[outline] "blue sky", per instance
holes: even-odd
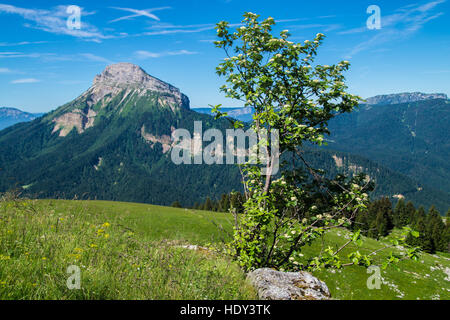
[[[225,99],[218,89],[222,83],[215,73],[215,67],[225,55],[211,43],[215,38],[214,24],[224,19],[237,26],[246,10],[257,13],[264,18],[271,16],[278,22],[276,30],[288,29],[292,35],[292,41],[302,42],[313,37],[320,31],[328,37],[319,52],[319,63],[332,64],[342,60],[349,60],[353,66],[346,76],[351,93],[367,97],[379,94],[414,91],[450,93],[450,0],[384,1],[369,0],[337,1],[266,1],[210,0],[94,1],[74,0],[70,3],[55,1],[0,1],[0,106],[16,107],[29,112],[47,112],[73,99],[89,88],[95,75],[101,72],[106,65],[116,62],[131,62],[139,65],[150,74],[176,86],[190,97],[192,108],[222,103],[227,106],[239,106],[238,102]],[[70,4],[82,7],[81,30],[69,30],[66,25],[68,15],[65,11]],[[365,24],[370,15],[366,12],[369,5],[378,5],[381,10],[381,29],[369,30]]]

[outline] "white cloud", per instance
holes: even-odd
[[[9,43],[0,43],[0,47],[18,46],[30,45],[39,44],[44,44],[49,42],[47,41],[21,41],[23,42]]]
[[[111,64],[114,62],[106,58],[90,53],[81,53],[80,56],[87,59],[88,60],[98,62],[102,62],[107,64]]]
[[[182,25],[177,25],[166,23],[155,22],[149,27],[149,31],[138,35],[141,36],[167,35],[174,34],[181,34],[198,33],[215,29],[216,25],[215,23],[198,24]],[[276,20],[277,23],[282,23],[293,22],[298,21],[303,19],[285,19],[283,20]],[[228,26],[232,28],[242,26],[242,23],[232,23]]]
[[[0,68],[0,73],[9,73],[12,71],[10,69],[6,68]]]
[[[141,10],[129,8],[113,7],[110,8],[119,10],[133,13],[133,15],[124,16],[111,21],[109,22],[112,23],[124,20],[129,20],[138,17],[145,17],[160,21],[159,17],[158,17],[151,12],[168,9],[171,9],[171,7],[162,7],[149,9],[145,10]]]
[[[0,52],[0,59],[3,58],[40,58],[44,57],[55,56],[55,54],[49,53],[33,53],[13,52]]]
[[[33,78],[26,78],[24,79],[19,79],[11,81],[12,84],[22,84],[35,83],[40,82],[40,80]]]
[[[141,50],[135,52],[136,57],[140,59],[157,58],[163,57],[166,56],[189,55],[194,55],[199,53],[197,52],[196,52],[185,50],[172,51],[160,52],[152,52]]]
[[[139,59],[156,58],[162,57],[160,53],[157,53],[141,50],[137,51],[136,50],[135,54]]]
[[[196,25],[188,26],[175,26],[171,25],[152,27],[153,31],[146,32],[141,35],[144,35],[150,36],[153,35],[165,35],[169,34],[190,33],[196,33],[215,29],[215,25],[211,24],[208,25],[202,25],[194,26]]]
[[[68,35],[86,40],[97,41],[97,42],[111,37],[112,36],[106,36],[99,31],[96,27],[88,23],[82,18],[95,13],[82,11],[81,27],[80,31],[76,29],[72,30],[67,27],[67,19],[70,15],[66,13],[67,6],[58,6],[50,10],[22,8],[6,4],[0,4],[0,13],[15,14],[19,15],[26,20],[32,22],[24,24],[26,27],[38,29],[50,33],[64,35]]]

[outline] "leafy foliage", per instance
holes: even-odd
[[[217,47],[224,49],[227,57],[217,68],[217,75],[226,76],[226,84],[220,89],[230,98],[239,99],[254,110],[252,128],[260,139],[259,145],[265,151],[266,161],[255,164],[247,163],[242,170],[246,200],[243,215],[237,216],[233,242],[229,243],[230,252],[246,270],[262,267],[298,269],[316,269],[332,267],[341,268],[343,263],[339,253],[351,243],[361,244],[361,230],[355,231],[350,240],[338,249],[324,248],[318,256],[311,256],[307,264],[301,264],[299,258],[302,248],[323,236],[331,229],[350,225],[357,212],[365,211],[368,199],[368,193],[373,187],[371,181],[363,174],[348,178],[340,174],[331,180],[323,177],[323,171],[314,169],[304,160],[302,147],[306,143],[320,145],[324,142],[324,135],[329,133],[327,125],[328,121],[339,114],[352,111],[358,104],[360,98],[346,92],[343,73],[349,68],[349,61],[343,61],[335,65],[314,65],[315,55],[325,35],[319,33],[313,41],[296,44],[288,40],[290,34],[285,29],[278,37],[272,36],[273,17],[259,22],[257,14],[245,13],[242,27],[231,33],[228,22],[219,22],[216,28],[220,40],[215,42]],[[351,264],[369,266],[377,252],[363,254],[357,250],[348,254]],[[289,154],[294,164],[283,161],[278,179],[273,179],[274,163],[284,154]],[[267,139],[261,139],[262,135],[273,138],[274,132],[279,135],[279,151]],[[403,244],[409,231],[405,229],[405,234],[393,241],[393,245]],[[306,165],[306,170],[295,167],[295,159],[299,159]],[[386,264],[398,262],[400,258],[392,253]],[[219,119],[223,114],[218,105],[213,108]],[[417,247],[408,252],[409,257],[416,257]],[[260,165],[265,165],[268,170],[262,175]],[[242,123],[235,121],[235,127],[243,127]]]

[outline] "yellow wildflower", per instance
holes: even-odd
[[[68,256],[69,258],[73,258],[77,260],[81,259],[81,254],[69,254]]]

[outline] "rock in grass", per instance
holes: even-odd
[[[307,272],[282,272],[267,268],[253,270],[248,275],[248,280],[250,281],[257,291],[260,299],[267,300],[325,300],[330,299],[331,295],[327,285]]]

